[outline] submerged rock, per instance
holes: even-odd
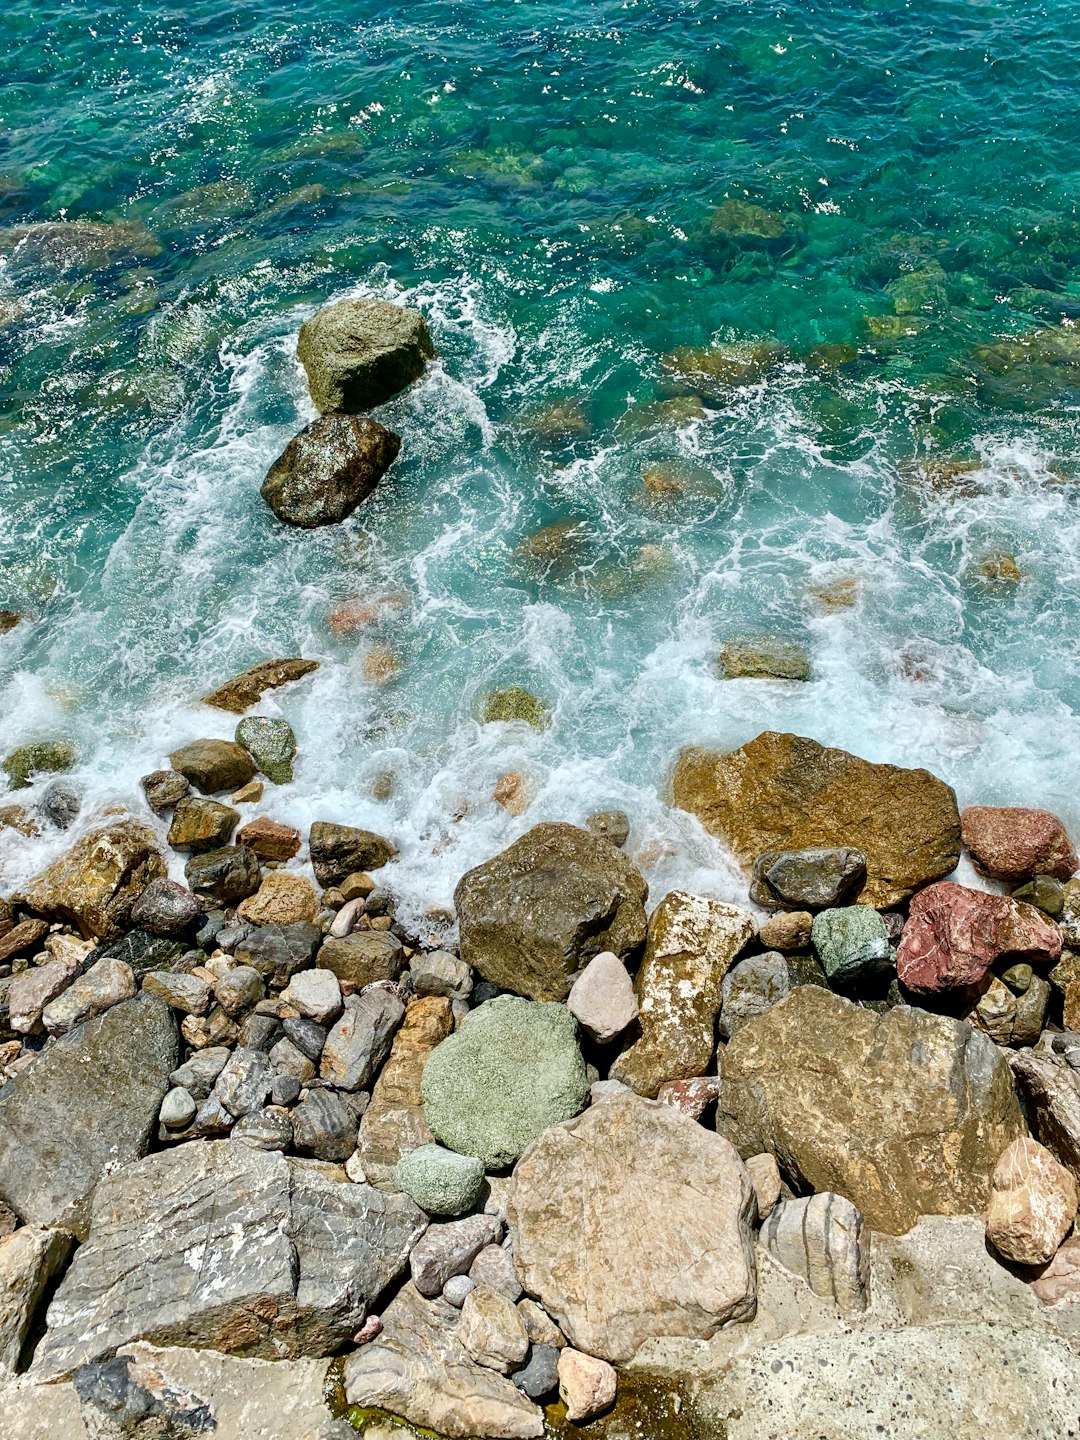
[[[327,413],[304,428],[291,441],[270,468],[261,488],[262,497],[280,520],[301,528],[314,528],[343,521],[370,494],[397,457],[401,446],[401,437],[368,417]]]
[[[426,1228],[426,1219],[409,1198],[326,1177],[314,1169],[229,1140],[185,1145],[157,1154],[106,1178],[95,1197],[89,1234],[49,1306],[47,1334],[38,1349],[37,1366],[42,1378],[55,1379],[134,1340],[215,1348],[229,1353],[279,1359],[333,1353],[363,1322],[367,1308],[405,1268],[408,1252]]]
[[[296,352],[307,374],[312,401],[321,412],[359,413],[383,403],[421,377],[427,362],[437,356],[424,317],[418,310],[376,299],[348,299],[326,306],[302,326]]]
[[[671,383],[710,399],[724,400],[729,398],[732,390],[759,383],[787,355],[784,347],[772,340],[746,340],[709,347],[680,347],[661,356],[660,365]]]
[[[587,1110],[581,1117],[546,1130],[519,1161],[512,1180],[508,1208],[519,1276],[527,1292],[537,1298],[577,1349],[618,1364],[629,1360],[646,1340],[660,1336],[711,1337],[726,1322],[751,1317],[755,1304],[755,1270],[750,1226],[756,1202],[749,1176],[731,1145],[672,1107],[621,1094]],[[556,1195],[568,1197],[566,1204],[552,1204]]]
[[[577,1025],[567,1010],[559,1005],[501,996],[468,1013],[455,1033],[436,1047],[425,1064],[421,1088],[426,1122],[437,1139],[459,1153],[478,1156],[487,1168],[499,1169],[512,1163],[541,1131],[578,1113],[588,1101],[589,1090],[585,1067],[576,1039]]]
[[[166,873],[165,863],[157,848],[157,838],[149,828],[132,821],[120,821],[87,833],[65,854],[28,883],[18,899],[32,911],[74,924],[85,938],[95,937],[108,941],[119,938],[127,928],[132,907],[148,884]]]
[[[900,1005],[878,1015],[815,985],[804,985],[738,1031],[721,1055],[721,1089],[716,1125],[745,1155],[772,1152],[790,1182],[800,1188],[837,1191],[857,1205],[871,1228],[901,1234],[922,1214],[961,1214],[981,1211],[989,1200],[991,1175],[1002,1151],[1024,1128],[1008,1065],[991,1040],[960,1021]]]
[[[86,1232],[89,1199],[102,1176],[110,1169],[137,1159],[145,1152],[178,1059],[177,1029],[166,1005],[152,996],[140,996],[114,1007],[51,1043],[0,1091],[0,1195],[24,1220],[72,1229],[82,1237]]]
[[[267,690],[280,688],[319,669],[319,662],[300,658],[289,658],[263,662],[228,681],[202,698],[202,703],[232,713],[241,714],[257,702]]]
[[[463,961],[498,987],[536,999],[565,1000],[576,972],[597,953],[608,950],[624,958],[645,940],[647,884],[625,856],[607,841],[569,824],[545,823],[534,827],[506,850],[462,876],[455,891]]]
[[[758,639],[745,639],[729,641],[723,645],[717,663],[718,675],[724,679],[754,678],[790,681],[808,681],[813,677],[808,654],[804,646],[770,637]]]
[[[880,908],[907,898],[913,890],[954,870],[960,853],[960,821],[953,790],[924,770],[874,764],[791,733],[766,732],[728,755],[693,748],[680,754],[673,773],[674,804],[696,815],[708,831],[724,840],[747,869],[764,852],[822,846],[850,846],[866,855],[867,880],[858,900]]]
[[[550,722],[550,706],[523,687],[511,686],[488,694],[483,704],[482,723],[523,721],[538,730],[545,730]]]

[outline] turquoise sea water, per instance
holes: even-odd
[[[735,894],[719,850],[663,799],[673,753],[688,741],[735,745],[767,727],[793,729],[873,758],[929,766],[972,800],[1048,804],[1080,826],[1074,773],[1080,748],[1080,425],[1080,6],[1073,0],[1037,5],[879,0],[808,3],[368,3],[129,4],[7,2],[0,17],[0,603],[36,617],[0,639],[0,749],[48,735],[75,739],[87,807],[137,803],[137,778],[187,737],[231,734],[230,719],[191,702],[232,673],[279,653],[319,658],[319,675],[260,707],[289,717],[300,739],[297,781],[260,808],[299,825],[319,816],[370,825],[402,844],[398,883],[405,908],[445,903],[459,874],[535,821],[621,805],[635,822],[631,848],[660,893],[672,882]],[[403,436],[403,456],[374,497],[344,526],[303,534],[278,525],[257,494],[265,468],[313,412],[293,349],[299,324],[329,299],[370,294],[405,299],[427,314],[442,357],[423,382],[378,413]],[[724,641],[767,633],[807,646],[814,678],[805,685],[717,678],[713,662]],[[477,724],[487,690],[524,683],[553,707],[549,731]],[[688,380],[660,358],[679,347],[736,345],[738,386]],[[544,524],[577,524],[550,567],[525,564],[518,546]],[[14,880],[63,841],[6,835],[0,861]],[[504,773],[521,771],[533,803],[513,818],[490,798]],[[392,594],[376,623],[337,634],[332,612]]]

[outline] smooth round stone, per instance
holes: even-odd
[[[169,1129],[184,1129],[194,1120],[197,1109],[196,1103],[188,1090],[182,1087],[175,1087],[166,1094],[162,1102],[159,1113],[160,1123]]]
[[[476,1287],[476,1282],[466,1274],[450,1276],[442,1290],[442,1298],[455,1307],[460,1309],[469,1293]]]
[[[459,1215],[469,1211],[479,1200],[484,1180],[484,1166],[478,1158],[459,1154],[434,1144],[428,1144],[410,1152],[397,1163],[392,1174],[392,1183],[411,1197],[419,1206],[430,1214]]]

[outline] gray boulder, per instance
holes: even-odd
[[[49,1044],[0,1091],[0,1195],[25,1221],[69,1228],[84,1238],[89,1218],[89,1200],[103,1175],[144,1155],[178,1058],[178,1034],[169,1008],[157,997],[141,995],[118,1005]]]
[[[316,879],[322,887],[337,885],[351,874],[373,870],[384,866],[396,852],[393,844],[375,832],[325,821],[316,821],[310,826],[309,841],[309,852]]]
[[[721,1039],[728,1040],[749,1020],[763,1013],[781,1000],[793,987],[794,982],[787,959],[777,950],[751,956],[732,967],[724,977],[721,988],[722,1004],[719,1021]]]
[[[351,299],[326,306],[301,327],[296,354],[306,370],[312,401],[321,412],[360,413],[383,403],[422,376],[426,362],[437,355],[423,315],[414,309],[375,299]]]
[[[49,1305],[46,1334],[37,1351],[36,1368],[43,1379],[59,1379],[135,1340],[213,1348],[230,1353],[276,1359],[333,1353],[360,1326],[370,1306],[404,1269],[409,1251],[426,1228],[426,1218],[408,1198],[329,1178],[315,1169],[228,1140],[184,1145],[150,1157],[106,1178],[95,1195],[89,1234]]]
[[[765,907],[780,906],[789,910],[818,910],[842,904],[858,895],[866,881],[867,863],[865,854],[859,849],[847,846],[765,852],[754,863],[750,898]]]
[[[436,1046],[425,1064],[421,1087],[425,1119],[434,1136],[450,1149],[480,1158],[488,1169],[509,1166],[542,1131],[577,1114],[589,1100],[589,1087],[585,1066],[577,1041],[577,1026],[569,1011],[559,1005],[501,996],[470,1012],[452,1035]]]
[[[640,947],[646,939],[645,901],[649,890],[643,878],[621,851],[599,836],[565,823],[540,823],[504,851],[462,876],[454,895],[461,935],[461,959],[488,981],[505,990],[536,1000],[565,1000],[577,972],[595,955],[608,950],[623,958]]]
[[[160,877],[149,883],[131,910],[131,923],[155,935],[168,936],[179,934],[192,928],[201,915],[199,904],[192,892],[177,882]]]
[[[260,493],[279,520],[303,529],[337,523],[348,517],[373,490],[399,454],[401,438],[371,418],[329,413],[310,423],[293,438],[268,471]]]
[[[222,905],[234,905],[256,892],[261,884],[261,873],[258,859],[253,852],[242,846],[228,845],[206,853],[193,855],[185,866],[185,877],[194,893]]]
[[[276,925],[259,927],[244,937],[236,947],[234,954],[237,961],[256,970],[275,988],[285,988],[293,974],[311,964],[315,952],[323,937],[319,926],[309,921],[297,921],[281,926]]]
[[[321,1054],[320,1075],[323,1080],[341,1090],[356,1091],[367,1087],[389,1051],[394,1034],[404,1017],[405,1007],[396,993],[390,988],[374,987],[361,994],[349,996],[342,1015],[328,1035]]]

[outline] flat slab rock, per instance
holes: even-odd
[[[705,1433],[726,1435],[727,1440],[881,1440],[881,1436],[944,1440],[985,1440],[989,1437],[1021,1437],[1025,1440],[1059,1440],[1076,1432],[1080,1401],[1080,1373],[1075,1352],[1066,1342],[1038,1331],[976,1323],[797,1337],[769,1345],[728,1365],[698,1401]]]
[[[1008,1064],[991,1040],[964,1022],[901,1005],[879,1015],[817,986],[799,986],[771,1009],[742,1026],[723,1052],[716,1127],[746,1156],[770,1151],[788,1178],[805,1190],[838,1192],[859,1207],[869,1227],[895,1234],[908,1230],[920,1215],[978,1213],[986,1210],[994,1166],[1005,1147],[1025,1131]]]
[[[0,1195],[24,1220],[69,1228],[84,1238],[89,1219],[89,1200],[103,1174],[144,1155],[180,1052],[175,1022],[167,1006],[157,997],[143,994],[117,1005],[50,1043],[0,1093]]]
[[[866,856],[867,879],[856,899],[875,907],[888,906],[906,898],[919,886],[949,874],[960,856],[960,818],[953,789],[926,771],[872,763],[804,737],[768,731],[728,755],[692,748],[680,754],[672,778],[675,805],[696,815],[709,833],[724,839],[748,872],[762,853],[818,847],[854,846]]]
[[[755,1268],[750,1224],[757,1205],[749,1176],[732,1145],[669,1106],[624,1093],[604,1100],[575,1119],[545,1131],[517,1163],[507,1204],[519,1277],[527,1293],[537,1298],[577,1349],[616,1363],[628,1361],[645,1341],[662,1335],[708,1339],[725,1323],[750,1317],[755,1307]]]
[[[332,1354],[363,1323],[368,1307],[404,1269],[409,1250],[426,1228],[427,1219],[409,1198],[334,1179],[317,1168],[226,1140],[189,1144],[152,1156],[106,1179],[95,1194],[90,1231],[48,1308],[46,1333],[38,1348],[33,1370],[44,1379],[57,1379],[136,1340],[203,1347],[251,1357],[273,1359]]]
[[[350,1404],[380,1407],[452,1440],[478,1436],[504,1437],[508,1440],[524,1440],[544,1434],[543,1413],[504,1376],[473,1361],[457,1337],[460,1313],[443,1300],[425,1300],[411,1284],[406,1284],[382,1315],[383,1333],[345,1359],[345,1395]]]

